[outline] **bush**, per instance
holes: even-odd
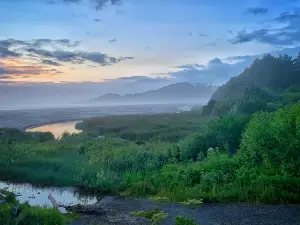
[[[6,205],[1,205],[0,210],[0,217],[1,225],[10,225],[14,224],[23,225],[65,225],[66,219],[58,210],[54,209],[46,209],[38,207],[32,207],[26,204],[22,204],[19,206],[20,210],[20,214],[16,217],[12,215],[12,210],[15,205],[16,204],[4,204]]]
[[[259,112],[253,116],[242,138],[241,147],[239,154],[240,157],[243,162],[258,166],[260,165],[271,170],[276,174],[292,177],[300,177],[300,156],[299,152],[300,146],[300,104],[295,105],[279,110],[274,113]]]
[[[175,220],[175,225],[199,225],[195,223],[194,220],[185,218],[186,217],[181,216],[177,216]]]

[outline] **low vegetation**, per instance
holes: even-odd
[[[158,225],[163,223],[161,222],[168,217],[168,214],[164,212],[159,209],[152,209],[154,210],[146,211],[136,211],[131,213],[131,215],[136,216],[145,217],[147,219],[151,220],[152,223],[150,224],[154,225]]]
[[[14,195],[6,193],[6,197],[4,197],[5,203],[0,205],[0,219],[1,225],[64,225],[68,222],[71,222],[73,219],[72,214],[63,215],[57,210],[53,208],[49,209],[39,207],[35,207],[29,206],[26,202],[25,204],[21,204],[16,200]]]
[[[207,123],[212,117],[203,117],[199,120],[199,116],[201,113],[201,108],[198,107],[191,111],[178,113],[151,115],[135,115],[113,116],[93,118],[84,120],[76,125],[77,128],[82,130],[87,133],[98,136],[103,135],[107,137],[116,137],[136,142],[137,143],[141,143],[149,141],[165,141],[174,143],[193,133],[201,130],[205,127]]]

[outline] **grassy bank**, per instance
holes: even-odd
[[[210,121],[205,127],[175,143],[157,140],[138,144],[133,141],[105,140],[84,134],[66,135],[59,141],[50,140],[45,142],[33,141],[4,142],[0,146],[0,179],[26,181],[37,184],[68,185],[77,185],[107,192],[129,196],[158,196],[173,201],[185,201],[191,199],[203,199],[207,202],[248,202],[271,203],[299,203],[300,176],[299,172],[300,164],[299,152],[300,146],[299,138],[300,104],[295,105],[273,112],[258,112],[252,116],[232,115]]]

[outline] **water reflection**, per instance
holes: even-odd
[[[73,133],[80,133],[81,131],[76,129],[75,127],[76,123],[77,123],[81,121],[74,121],[72,122],[68,122],[51,124],[33,128],[26,129],[27,132],[51,132],[55,137],[56,138],[60,138],[64,132]]]
[[[0,182],[0,189],[4,189],[8,191],[12,192],[18,195],[17,200],[22,203],[28,202],[31,206],[39,206],[52,207],[51,203],[48,199],[48,195],[51,194],[56,200],[59,204],[68,205],[82,204],[83,205],[96,203],[100,199],[95,196],[97,195],[91,195],[83,192],[78,189],[70,187],[36,187],[30,184],[20,184],[4,182]]]

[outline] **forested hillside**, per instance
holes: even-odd
[[[218,88],[207,105],[204,108],[203,115],[224,115],[240,113],[245,114],[251,114],[259,110],[273,111],[288,104],[295,103],[300,99],[300,53],[297,58],[294,59],[287,55],[275,57],[271,55],[266,55],[261,59],[256,59],[250,67],[245,69],[245,71],[239,75],[230,79],[226,84]]]

